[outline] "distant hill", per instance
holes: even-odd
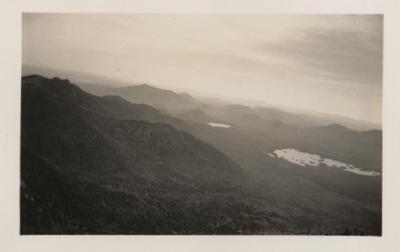
[[[46,67],[27,65],[22,65],[22,71],[23,75],[40,74],[50,78],[55,77],[69,78],[85,91],[98,96],[113,95],[118,95],[133,103],[140,103],[150,105],[165,113],[180,117],[185,114],[191,117],[191,110],[199,109],[206,113],[213,112],[223,109],[224,111],[241,112],[248,109],[248,113],[255,113],[262,118],[273,123],[284,123],[304,127],[325,126],[331,124],[339,124],[351,129],[361,131],[376,129],[381,130],[381,124],[366,122],[342,116],[283,107],[276,106],[263,102],[239,99],[221,99],[213,97],[207,97],[195,98],[189,94],[183,93],[178,93],[165,89],[158,88],[147,84],[142,84],[138,81],[126,81],[89,74],[84,72],[74,71],[59,70]],[[211,118],[215,117],[214,114],[208,114]]]
[[[219,121],[219,119],[217,119],[211,116],[206,114],[205,112],[198,108],[194,109],[193,109],[182,111],[184,112],[176,113],[175,115],[185,120],[187,120],[201,123],[205,123]]]
[[[40,75],[47,78],[61,78],[65,79],[68,78],[72,82],[76,84],[81,84],[94,85],[98,87],[121,86],[134,85],[138,85],[142,83],[139,81],[134,81],[130,80],[129,82],[124,80],[120,80],[115,78],[110,78],[106,76],[103,76],[82,71],[65,70],[57,69],[49,67],[32,65],[23,64],[21,69],[22,73],[22,76],[36,75]]]
[[[332,124],[339,124],[351,129],[359,131],[363,131],[373,129],[381,129],[380,125],[374,123],[366,122],[342,116],[323,113],[319,113],[307,111],[293,111],[288,110],[280,109],[272,107],[254,107],[258,114],[264,118],[275,118],[283,121],[287,123],[299,126],[309,127],[316,126],[324,126]]]
[[[158,108],[172,112],[188,110],[197,108],[201,103],[191,96],[185,93],[179,94],[171,91],[158,88],[145,84],[122,87],[109,87],[92,84],[82,83],[78,85],[85,91],[99,96],[110,95],[116,95],[120,96],[129,101],[133,103],[140,104],[146,104]]]

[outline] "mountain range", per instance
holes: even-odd
[[[300,168],[283,160],[267,156],[274,150],[289,147],[350,163],[362,168],[381,172],[381,130],[358,131],[341,125],[275,109],[245,106],[240,104],[212,104],[185,94],[180,94],[146,85],[137,85],[114,88],[93,84],[73,84],[67,79],[45,77],[38,75],[28,75],[22,78],[21,153],[21,234],[83,233],[96,234],[326,234],[342,234],[348,229],[371,235],[379,235],[381,231],[381,177],[364,177],[332,168],[320,169],[309,167]],[[219,123],[228,127],[213,127],[208,123]]]

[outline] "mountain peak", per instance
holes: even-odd
[[[31,75],[27,75],[22,77],[22,83],[39,84],[49,81],[50,80],[46,77],[37,74],[33,74]]]
[[[348,128],[342,125],[336,123],[332,123],[334,124],[331,124],[324,126],[325,128],[335,130],[349,130]]]
[[[116,88],[110,90],[109,94],[119,95],[125,99],[131,102],[136,103],[141,103],[150,105],[160,109],[165,109],[170,111],[190,109],[193,109],[197,107],[199,103],[196,99],[187,94],[180,94],[170,90],[163,89],[156,87],[150,85],[146,83],[139,85],[135,85]]]
[[[40,84],[46,83],[59,84],[59,83],[66,84],[70,84],[72,83],[68,80],[70,79],[62,79],[57,77],[51,78],[51,79],[41,75],[36,74],[32,74],[32,75],[23,76],[22,79],[23,83],[27,83]]]
[[[323,132],[328,132],[344,134],[351,132],[352,132],[352,130],[342,125],[335,123],[331,124],[327,124],[329,125],[319,127],[319,129],[323,130]]]
[[[26,80],[29,79],[39,79],[37,78],[47,79],[46,77],[36,74],[30,74],[32,75],[27,75],[22,77],[22,79]]]
[[[142,83],[144,84],[137,85],[135,86],[140,86],[145,87],[156,88],[146,83]]]

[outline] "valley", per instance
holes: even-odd
[[[21,184],[21,220],[24,227],[21,232],[27,234],[37,233],[128,234],[313,234],[342,235],[347,230],[354,230],[365,235],[381,235],[382,155],[381,151],[382,131],[375,129],[359,131],[334,123],[320,123],[326,119],[315,119],[278,110],[234,104],[213,104],[201,101],[187,94],[180,94],[146,85],[129,86],[112,90],[95,84],[76,85],[65,79],[31,75],[22,78]]]

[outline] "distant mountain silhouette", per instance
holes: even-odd
[[[168,111],[180,111],[190,109],[194,109],[200,105],[200,102],[191,96],[185,93],[179,94],[172,91],[158,88],[152,86],[147,84],[136,85],[123,87],[108,87],[91,84],[78,84],[82,89],[90,93],[101,96],[108,95],[118,95],[129,101],[133,103],[140,104],[145,104],[150,105],[154,107],[164,109]]]
[[[204,98],[194,98],[188,94],[184,93],[179,94],[175,92],[164,89],[157,88],[147,84],[141,84],[137,81],[130,81],[128,82],[82,72],[75,71],[59,70],[41,66],[23,65],[22,68],[23,75],[39,74],[49,77],[57,77],[70,78],[85,91],[98,96],[111,95],[119,95],[134,103],[142,103],[155,107],[160,111],[177,115],[183,114],[186,110],[190,110],[211,106],[213,110],[220,105],[229,105],[224,108],[236,108],[233,110],[237,112],[241,109],[245,109],[241,112],[250,109],[254,111],[262,118],[268,120],[278,120],[286,124],[290,124],[307,127],[324,126],[331,124],[339,124],[351,129],[362,131],[373,129],[381,129],[381,125],[362,121],[337,115],[307,111],[300,111],[295,109],[276,107],[264,103],[247,101],[246,100],[232,101],[221,100],[212,97]],[[131,89],[127,94],[121,93],[120,89]],[[135,94],[135,89],[142,89],[146,92],[140,93]]]
[[[198,108],[194,109],[186,110],[185,111],[175,114],[185,120],[188,120],[201,123],[205,123],[219,121],[219,119],[218,119],[206,114],[205,112]]]

